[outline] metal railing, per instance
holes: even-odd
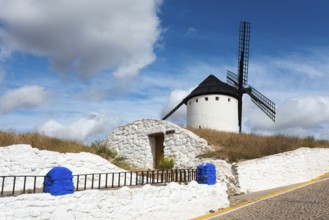
[[[166,184],[170,182],[187,183],[193,180],[196,180],[197,173],[197,169],[175,169],[173,170],[154,170],[146,171],[124,172],[101,173],[81,174],[73,175],[73,180],[75,191],[78,191],[90,189],[102,189],[117,188],[125,186],[138,186],[148,184],[156,185],[157,184]],[[37,175],[8,175],[6,176],[0,176],[0,196],[9,196],[30,193],[39,193],[43,192],[43,184],[45,180],[45,176]]]

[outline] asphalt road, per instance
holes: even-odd
[[[273,219],[278,220],[319,220],[329,220],[329,178],[303,187],[274,197],[259,201],[253,204],[248,205],[233,211],[211,218],[213,220],[259,220],[269,220]]]

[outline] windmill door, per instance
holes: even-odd
[[[153,134],[150,138],[154,140],[152,140],[153,144],[152,149],[153,157],[153,161],[154,167],[156,170],[159,166],[159,162],[160,160],[164,155],[164,135],[163,133],[159,133],[157,134]]]

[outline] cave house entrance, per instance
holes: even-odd
[[[159,163],[161,158],[163,158],[164,154],[164,134],[162,133],[156,133],[154,134],[150,134],[149,137],[151,147],[153,158],[153,167],[156,169],[160,168],[159,167]]]

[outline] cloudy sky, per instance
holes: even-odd
[[[119,0],[56,0],[0,0],[0,130],[14,129],[19,132],[32,131],[39,131],[52,136],[73,139],[88,143],[104,138],[115,128],[126,123],[143,118],[152,118],[159,119],[211,73],[226,82],[226,69],[237,72],[237,54],[239,22],[245,20],[251,22],[251,44],[248,83],[260,91],[276,103],[277,119],[275,124],[252,103],[247,95],[244,96],[243,131],[266,134],[279,133],[294,135],[313,135],[318,138],[329,139],[329,30],[327,22],[329,21],[329,2],[325,0],[287,0],[252,0],[248,1],[240,0]],[[186,110],[184,106],[169,119],[177,124],[184,125]]]

